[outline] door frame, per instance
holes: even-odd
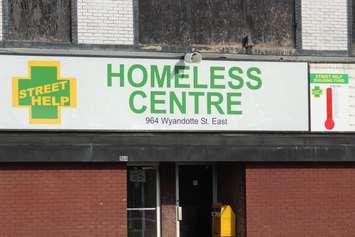
[[[215,163],[211,162],[177,162],[175,166],[175,193],[175,197],[176,205],[175,203],[176,217],[176,237],[180,237],[180,228],[179,211],[180,213],[179,206],[179,196],[180,192],[179,187],[179,170],[180,166],[197,166],[210,165],[212,168],[212,204],[217,202],[217,171]]]
[[[127,163],[127,168],[130,167],[142,167],[146,169],[148,169],[155,170],[156,174],[156,212],[157,230],[157,237],[161,237],[161,209],[160,190],[160,178],[159,167],[159,163]],[[126,208],[127,211],[131,209],[130,208]],[[146,208],[141,208],[144,209],[148,209]]]

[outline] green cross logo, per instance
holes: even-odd
[[[313,96],[318,98],[319,97],[323,94],[323,93],[322,89],[318,86],[315,86],[312,90],[312,94]]]
[[[29,120],[30,124],[61,124],[61,107],[67,107],[76,108],[76,82],[74,78],[60,78],[60,63],[57,61],[29,61],[28,65],[29,69],[29,78],[25,77],[13,77],[13,107],[29,107]]]

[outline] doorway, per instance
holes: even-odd
[[[127,215],[128,237],[160,237],[160,209],[159,176],[158,167],[142,166],[129,166],[127,169]]]
[[[213,199],[213,169],[212,165],[177,165],[177,201],[178,209],[177,207],[178,225],[177,223],[179,237],[211,237],[211,210]]]

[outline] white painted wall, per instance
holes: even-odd
[[[77,4],[78,20],[78,42],[85,44],[104,44],[127,45],[132,45],[134,41],[133,16],[133,0],[78,0]]]
[[[302,0],[302,48],[305,50],[332,50],[334,51],[347,50],[348,46],[348,26],[347,21],[348,17],[347,4],[347,0]]]

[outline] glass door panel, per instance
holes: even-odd
[[[128,206],[127,210],[128,224],[128,237],[156,237],[157,235],[157,170],[153,168],[149,167],[128,167],[128,175],[127,179],[128,185]]]

